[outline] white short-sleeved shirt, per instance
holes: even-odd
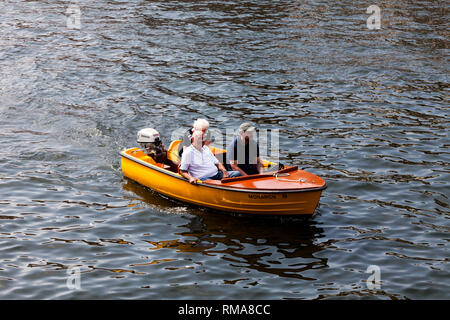
[[[216,164],[219,163],[218,159],[214,156],[212,152],[208,146],[203,146],[201,152],[191,145],[183,151],[180,167],[180,170],[188,171],[190,175],[198,179],[202,179],[210,177],[215,175],[218,171]]]

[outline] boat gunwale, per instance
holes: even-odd
[[[206,182],[201,182],[203,183],[197,185],[200,186],[217,189],[228,191],[242,192],[247,193],[275,193],[279,194],[286,193],[298,193],[303,192],[322,191],[326,189],[328,184],[324,180],[324,185],[320,187],[316,187],[297,189],[285,189],[281,190],[277,189],[253,189],[238,187],[233,187],[220,185],[210,184]],[[187,179],[184,178],[180,175],[171,171],[159,167],[151,164],[140,159],[127,154],[125,150],[120,152],[120,155],[128,159],[144,166],[151,169],[183,181],[189,183]]]

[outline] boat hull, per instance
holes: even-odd
[[[121,165],[124,176],[137,182],[165,196],[185,202],[222,211],[238,213],[264,215],[312,215],[317,207],[323,188],[319,188],[312,190],[259,190],[242,188],[238,189],[205,182],[194,185],[191,184],[180,175],[164,169],[132,156],[125,151],[121,153]]]

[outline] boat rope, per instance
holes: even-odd
[[[279,176],[288,176],[291,174],[287,173],[278,173],[276,172],[273,174],[277,180],[282,181],[295,182],[302,183],[306,182],[306,179],[301,178],[294,180],[296,179],[291,179],[279,178]]]

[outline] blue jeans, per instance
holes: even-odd
[[[201,179],[202,181],[209,180],[220,180],[223,178],[223,174],[222,171],[218,170],[218,172],[213,176]],[[240,176],[242,174],[238,171],[228,171],[229,177],[231,178]]]

